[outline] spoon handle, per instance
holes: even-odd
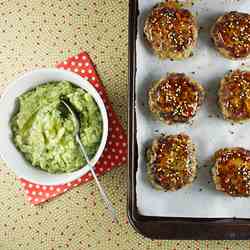
[[[116,210],[115,210],[104,189],[101,185],[99,181],[91,163],[88,156],[86,151],[82,143],[78,134],[76,136],[76,142],[79,144],[81,151],[83,154],[90,168],[90,170],[96,182],[98,188],[102,197],[102,198],[110,212],[112,217],[113,221],[117,223],[118,222],[116,214]]]

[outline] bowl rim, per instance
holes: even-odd
[[[17,87],[18,83],[20,83],[24,79],[30,78],[37,74],[49,74],[59,74],[63,76],[68,75],[66,76],[73,79],[71,80],[65,80],[70,82],[74,85],[83,89],[91,95],[94,99],[101,113],[102,119],[102,126],[103,128],[101,141],[97,150],[96,154],[92,157],[91,162],[94,166],[98,162],[104,151],[106,145],[108,134],[108,117],[106,108],[103,100],[101,96],[91,83],[87,79],[82,77],[74,72],[62,69],[52,68],[40,68],[42,69],[37,69],[26,72],[15,79],[8,84],[0,98],[0,121],[2,114],[1,110],[6,107],[5,102],[6,100]],[[56,174],[51,174],[45,171],[38,168],[33,167],[32,164],[25,160],[22,154],[16,147],[11,138],[8,138],[14,146],[17,154],[21,155],[27,166],[33,168],[32,173],[35,168],[35,170],[41,172],[46,175],[51,179],[47,181],[42,180],[42,181],[35,177],[30,174],[27,175],[27,171],[23,172],[16,167],[13,166],[13,163],[6,154],[6,149],[4,150],[2,149],[5,147],[0,145],[0,155],[1,157],[8,167],[10,169],[15,172],[18,178],[22,178],[35,184],[46,185],[62,185],[80,178],[81,177],[90,171],[90,167],[87,164],[78,170],[70,173]],[[32,87],[22,86],[22,93],[13,97],[16,101],[17,97],[38,86],[45,84],[50,81],[53,81],[53,79],[38,83],[32,83]],[[8,116],[8,121],[5,121],[5,126],[7,122],[9,127],[10,126],[9,122],[13,114]],[[4,129],[0,124],[0,135],[2,135]],[[16,104],[14,104],[14,107],[7,108],[13,111]],[[56,177],[56,180],[50,180]],[[54,81],[62,81],[63,79],[59,80]]]

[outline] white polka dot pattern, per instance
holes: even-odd
[[[110,171],[114,167],[120,166],[126,162],[127,158],[127,143],[125,134],[123,129],[117,117],[112,108],[105,90],[103,86],[87,53],[83,52],[78,55],[70,57],[65,61],[57,65],[58,68],[75,72],[84,78],[90,81],[90,82],[97,90],[102,97],[108,112],[109,126],[109,131],[107,144],[101,159],[96,163],[95,170],[98,176],[105,173],[105,172]],[[64,185],[52,186],[43,186],[31,183],[21,178],[21,184],[25,190],[27,197],[28,201],[35,205],[44,202],[49,199],[58,195],[65,192],[71,188],[79,185],[82,183],[87,182],[93,179],[91,172],[72,182],[68,183]]]

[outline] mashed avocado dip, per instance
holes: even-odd
[[[71,115],[64,110],[60,101],[61,98],[66,98],[71,104],[77,112],[80,119],[80,134],[81,140],[85,147],[90,158],[96,153],[100,143],[102,135],[102,119],[100,111],[94,99],[86,92],[82,89],[66,81],[59,82],[51,82],[41,85],[34,89],[25,93],[18,98],[19,104],[19,109],[11,121],[11,125],[13,133],[13,139],[18,149],[22,152],[24,156],[32,165],[50,173],[56,173],[71,172],[79,169],[86,163],[81,153],[73,135],[74,129],[73,121]]]

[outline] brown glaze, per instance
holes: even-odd
[[[192,147],[190,143],[190,139],[187,135],[181,134],[174,136],[164,136],[159,139],[153,146],[152,151],[153,149],[154,160],[152,163],[152,173],[156,182],[166,190],[177,190],[181,188],[187,184],[191,182],[189,178],[196,174],[191,167],[196,163],[191,161],[193,152]]]
[[[230,148],[228,149],[223,149],[216,152],[215,157],[215,173],[216,183],[219,187],[218,189],[232,196],[250,196],[250,151],[246,150],[242,148]]]
[[[196,23],[192,15],[189,11],[185,9],[179,8],[176,2],[171,1],[169,2],[161,3],[155,6],[145,25],[145,34],[148,40],[152,47],[161,51],[169,50],[173,53],[184,52],[188,48],[194,43],[196,43],[196,35],[194,31],[194,27],[196,27]]]
[[[246,13],[242,13],[234,11],[232,12],[226,13],[223,17],[219,18],[214,27],[212,31],[212,36],[216,46],[220,49],[224,49],[228,55],[226,56],[237,59],[249,57],[250,53],[250,15]]]
[[[219,101],[224,115],[226,119],[230,119],[236,121],[242,121],[250,118],[250,72],[237,70],[230,74],[225,77],[222,82],[219,92]]]
[[[203,91],[202,87],[193,81],[184,74],[178,73],[173,73],[168,75],[165,79],[160,80],[153,92],[153,98],[154,105],[158,112],[160,117],[164,120],[171,122],[185,122],[189,120],[194,117],[198,109],[202,102],[203,98]],[[154,107],[151,111],[154,112]]]

